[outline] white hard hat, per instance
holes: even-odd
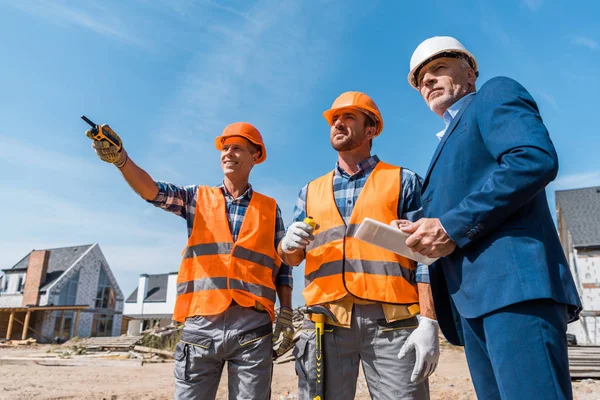
[[[478,77],[478,68],[476,59],[459,41],[452,37],[446,36],[436,36],[424,40],[416,49],[413,53],[410,62],[410,72],[408,75],[408,83],[414,88],[418,90],[418,86],[416,80],[418,74],[424,65],[435,59],[443,57],[456,57],[465,59]]]

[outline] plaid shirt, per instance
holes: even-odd
[[[378,156],[374,155],[358,164],[358,171],[351,176],[336,163],[334,171],[333,184],[334,196],[338,210],[347,225],[358,197],[368,178],[379,161]],[[410,170],[402,168],[402,185],[398,205],[398,214],[400,218],[415,221],[424,216],[421,202],[421,179],[417,174]],[[306,216],[306,200],[308,184],[300,190],[294,209],[294,217],[293,222],[303,221]],[[429,271],[426,265],[418,264],[416,271],[416,282],[429,283]]]
[[[156,197],[148,202],[156,206],[172,213],[186,219],[187,223],[188,237],[191,235],[195,216],[198,185],[180,186],[164,182],[156,181],[159,191]],[[242,223],[244,217],[254,190],[250,187],[244,194],[237,198],[233,198],[222,183],[216,187],[221,188],[225,198],[227,214],[230,229],[234,241],[237,240]],[[282,262],[276,281],[276,285],[293,287],[292,269]],[[275,239],[275,249],[285,234],[285,227],[279,206],[277,204],[276,216]]]

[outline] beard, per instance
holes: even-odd
[[[460,98],[455,92],[451,94],[446,92],[445,93],[437,97],[430,101],[428,105],[432,112],[436,112],[440,110],[446,110]]]
[[[334,141],[332,137],[330,141],[332,146],[337,152],[344,151],[351,151],[356,149],[361,146],[362,142],[360,136],[362,136],[357,134],[360,132],[354,132],[354,135],[348,134],[341,140]]]

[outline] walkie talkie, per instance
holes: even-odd
[[[100,126],[96,124],[89,119],[84,115],[82,115],[81,118],[92,127],[92,135],[94,140],[99,141],[105,140],[117,148],[118,151],[120,151],[122,147],[122,143],[116,139],[116,135],[114,131],[106,124]]]

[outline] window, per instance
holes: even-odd
[[[61,343],[67,340],[73,336],[74,332],[72,332],[74,327],[75,311],[64,311],[64,316],[61,320],[61,312],[56,312],[55,322],[55,326],[53,334],[53,338],[58,338]]]
[[[77,290],[78,286],[79,274],[79,270],[65,285],[61,290],[59,300],[59,305],[75,305],[76,303]]]
[[[101,267],[96,298],[95,307],[98,308],[114,309],[115,305],[115,294],[108,277],[105,273]]]
[[[25,275],[21,275],[20,277],[19,275],[18,288],[18,292],[23,292],[25,284]]]
[[[94,317],[92,327],[92,336],[102,336],[100,337],[108,336],[112,336],[112,329],[113,315],[99,314],[94,314]]]
[[[8,290],[8,276],[6,275],[5,274],[2,280],[2,283],[0,287],[0,292],[7,292]]]

